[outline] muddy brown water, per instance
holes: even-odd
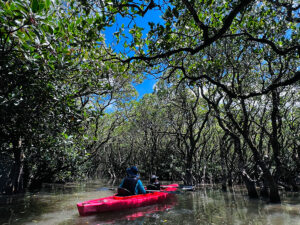
[[[264,201],[260,200],[250,200],[247,196],[244,188],[236,188],[225,193],[216,188],[206,187],[194,192],[186,192],[182,191],[166,202],[149,206],[117,212],[103,213],[80,218],[75,203],[87,200],[109,196],[114,194],[114,190],[107,189],[117,187],[103,180],[98,180],[92,182],[76,183],[62,185],[46,184],[41,191],[34,193],[29,193],[7,197],[8,196],[0,196],[0,224],[5,225],[11,224],[20,225],[84,225],[88,224],[92,225],[103,224],[128,224],[148,225],[156,224],[161,225],[172,224],[196,225],[200,224],[223,225],[247,225],[251,224],[256,225],[300,225],[300,193],[281,193],[282,200],[282,204],[268,204]]]

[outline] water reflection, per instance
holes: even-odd
[[[249,200],[244,189],[240,188],[232,190],[226,193],[213,189],[205,188],[196,192],[183,192],[170,201],[160,204],[119,212],[104,213],[86,217],[80,217],[77,210],[76,203],[91,199],[104,197],[112,195],[113,191],[104,188],[97,191],[102,187],[113,187],[105,181],[95,181],[78,184],[58,185],[45,185],[43,189],[38,193],[31,193],[24,195],[15,195],[10,197],[0,196],[0,224],[23,224],[27,225],[36,224],[50,225],[93,224],[141,224],[145,225],[156,224],[189,224],[193,225],[204,224],[249,225],[247,224],[264,225],[300,225],[300,197],[299,193],[282,193],[282,204],[267,204],[263,201],[259,200]]]
[[[97,197],[103,197],[114,194],[111,190],[101,191],[96,191],[97,188],[107,184],[99,181],[97,182],[87,182],[79,184],[57,185],[46,184],[40,192],[32,193],[28,193],[24,195],[15,195],[11,197],[3,196],[0,197],[0,224],[51,224],[58,224],[65,220],[78,217],[76,203],[87,199],[91,199]]]
[[[248,198],[243,190],[236,190],[233,192],[224,193],[217,190],[203,190],[198,192],[195,192],[183,198],[179,199],[180,204],[179,205],[178,214],[183,209],[190,219],[188,223],[185,223],[187,219],[184,214],[178,217],[178,224],[252,224],[271,225],[275,224],[282,225],[287,224],[292,225],[300,225],[300,198],[291,200],[299,203],[293,205],[289,203],[290,199],[286,199],[282,204],[266,204],[265,202],[258,200],[252,200]]]

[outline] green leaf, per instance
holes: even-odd
[[[39,1],[37,0],[32,0],[31,4],[31,8],[34,13],[38,12],[39,8]]]
[[[50,8],[51,2],[50,0],[46,0],[45,3],[45,8],[48,9]]]

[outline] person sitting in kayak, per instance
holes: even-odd
[[[127,169],[126,171],[127,173],[127,177],[123,179],[118,189],[118,195],[120,196],[124,196],[140,194],[145,194],[146,192],[142,183],[140,179],[139,180],[138,170],[136,166],[132,166],[132,167]]]
[[[152,175],[150,179],[150,182],[147,186],[147,190],[160,190],[160,182],[158,181],[158,177],[156,175]]]

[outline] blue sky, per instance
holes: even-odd
[[[129,36],[129,29],[131,28],[126,28],[130,20],[128,18],[124,18],[119,15],[118,14],[116,21],[116,22],[112,27],[108,27],[105,32],[106,39],[106,43],[110,45],[118,52],[122,51],[123,52],[124,52],[124,48],[122,46],[122,39],[118,45],[116,45],[116,41],[113,37],[113,33],[118,31],[122,24],[126,25],[125,26],[125,34]],[[150,10],[152,11],[148,11],[144,17],[137,17],[135,20],[135,24],[140,27],[144,28],[143,34],[143,38],[145,38],[147,33],[150,29],[148,22],[152,21],[150,22],[158,23],[162,22],[162,19],[160,18],[161,12],[157,10]],[[148,75],[142,84],[133,84],[139,94],[138,99],[142,98],[144,94],[151,93],[153,92],[153,87],[154,85],[157,81],[155,77]],[[130,23],[130,27],[132,27],[134,23]]]
[[[152,93],[153,92],[153,88],[154,84],[158,81],[152,76],[148,76],[144,81],[143,83],[136,85],[134,85],[139,94],[139,95],[138,99],[142,98],[143,95],[148,93]]]

